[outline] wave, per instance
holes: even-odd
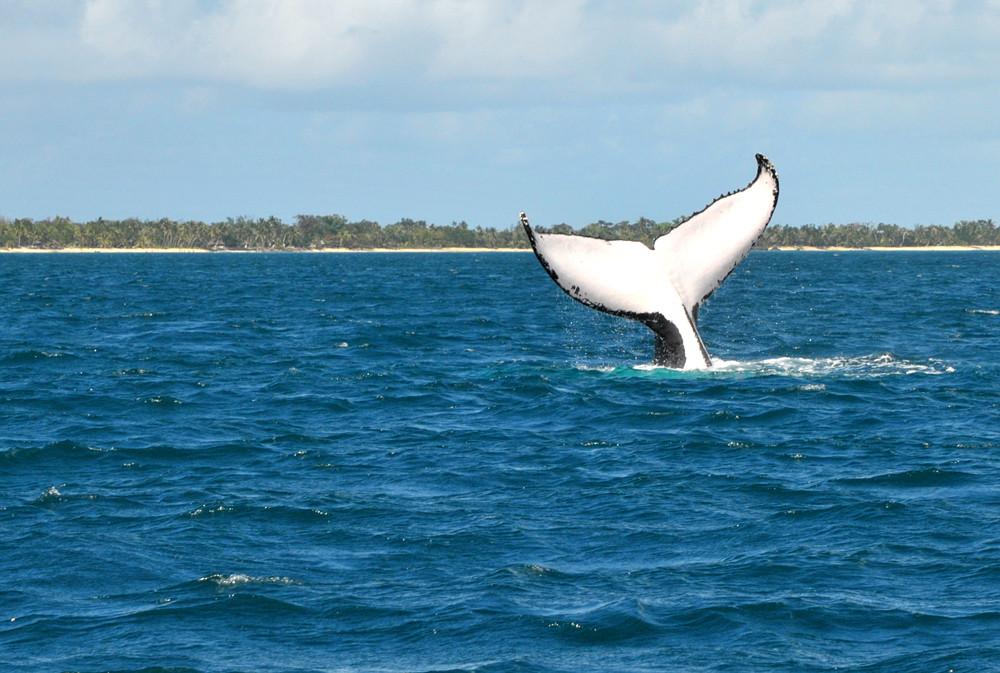
[[[155,666],[153,667],[146,667],[138,669],[118,669],[107,672],[109,673],[202,673],[201,669],[197,669],[185,667],[163,667]]]
[[[6,365],[29,364],[50,359],[66,357],[68,354],[61,352],[53,352],[33,349],[29,349],[12,353],[1,359],[0,364]]]
[[[664,624],[643,600],[624,599],[617,601],[597,604],[580,609],[545,611],[544,618],[546,628],[552,630],[560,637],[592,643],[618,643],[654,635],[663,629]]]
[[[168,316],[168,313],[160,311],[145,311],[145,312],[122,314],[110,317],[113,319],[128,319],[141,318],[164,317]]]
[[[43,446],[15,446],[0,450],[0,461],[10,461],[15,462],[40,460],[58,463],[72,459],[110,452],[117,451],[116,447],[97,447],[70,440],[62,440],[49,443]]]
[[[836,481],[849,485],[868,485],[902,487],[942,487],[961,486],[975,481],[975,476],[965,471],[932,467],[880,474],[863,477],[842,478]]]
[[[490,574],[493,578],[501,579],[505,576],[512,576],[519,579],[539,579],[562,580],[571,580],[575,578],[575,575],[539,564],[516,564],[506,566]]]
[[[156,373],[152,370],[143,368],[133,367],[135,368],[122,369],[118,369],[111,372],[112,375],[119,376],[143,376]]]
[[[150,404],[148,405],[168,407],[172,405],[180,405],[184,403],[180,400],[168,395],[162,395],[160,396],[154,396],[148,397],[142,400],[144,404]]]
[[[206,503],[186,512],[183,516],[190,518],[196,518],[222,516],[231,516],[240,519],[247,519],[290,522],[296,521],[303,522],[311,522],[331,516],[329,512],[315,507],[302,507],[283,504],[264,504],[250,503],[242,498],[232,504],[226,504],[216,501]]]

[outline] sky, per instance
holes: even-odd
[[[1000,0],[632,0],[0,0],[0,217],[19,218],[224,220],[229,217],[277,217],[290,224],[298,214],[336,214],[388,224],[407,218],[443,225],[466,221],[471,226],[510,228],[524,209],[535,225],[673,219],[699,210],[721,194],[742,188],[755,177],[755,153],[767,154],[780,174],[780,197],[772,222],[792,226],[829,223],[953,224],[961,219],[1000,219]]]

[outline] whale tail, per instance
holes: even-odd
[[[678,369],[700,369],[710,367],[711,361],[696,327],[699,308],[747,254],[770,220],[778,199],[778,178],[771,161],[757,153],[757,175],[746,188],[722,196],[669,232],[654,241],[652,249],[637,241],[605,240],[576,235],[537,233],[523,211],[520,219],[538,260],[554,281],[570,296],[591,308],[642,322],[656,334],[655,364]]]

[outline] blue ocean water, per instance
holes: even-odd
[[[8,672],[465,671],[1000,671],[1000,255],[988,252],[753,252],[702,309],[699,327],[717,366],[709,372],[682,373],[650,367],[654,341],[646,327],[589,310],[560,292],[530,253],[161,255],[149,254],[1,255],[0,260],[0,670]]]

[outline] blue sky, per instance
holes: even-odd
[[[506,228],[525,210],[536,224],[675,218],[698,210],[721,193],[746,186],[755,173],[754,153],[768,154],[780,173],[781,194],[773,222],[791,225],[855,222],[950,225],[960,219],[1000,218],[1000,0],[633,1],[533,0],[0,0],[0,216],[204,220],[275,216],[290,223],[296,214],[337,214],[389,224],[402,218]]]

